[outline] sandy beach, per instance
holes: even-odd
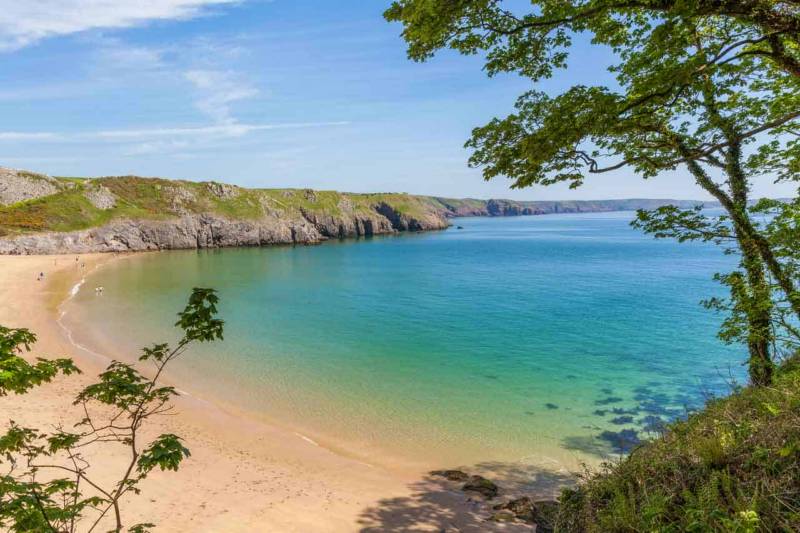
[[[210,403],[189,397],[177,398],[177,413],[157,419],[149,428],[151,436],[166,432],[180,434],[192,454],[177,473],[155,471],[143,486],[143,494],[128,501],[124,507],[126,525],[153,521],[160,531],[441,531],[485,531],[490,525],[508,530],[531,530],[525,526],[493,525],[484,521],[487,506],[469,500],[465,495],[421,472],[397,472],[364,463],[336,454],[294,433],[251,420]],[[63,377],[26,395],[0,398],[3,425],[8,418],[28,426],[48,428],[58,422],[73,423],[81,417],[71,405],[72,398],[109,362],[102,355],[90,353],[74,345],[58,321],[60,304],[68,297],[72,288],[98,267],[125,256],[107,254],[76,256],[0,256],[0,323],[8,327],[25,327],[35,332],[39,339],[30,357],[72,357],[84,373],[79,376]],[[93,461],[92,471],[99,480],[113,481],[125,458],[120,449],[105,449]],[[38,272],[45,272],[45,281],[37,281]]]

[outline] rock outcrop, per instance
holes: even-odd
[[[84,194],[87,199],[97,208],[103,210],[113,209],[116,205],[116,197],[105,187],[101,185],[94,186],[90,186]]]
[[[0,167],[0,206],[5,206],[24,201],[51,195],[60,191],[65,186],[56,180],[48,176],[4,167]]]

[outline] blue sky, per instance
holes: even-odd
[[[424,65],[407,61],[399,26],[386,23],[381,15],[390,0],[238,0],[0,0],[0,165],[64,175],[89,176],[129,174],[200,180],[212,179],[259,187],[307,187],[364,192],[391,191],[465,197],[508,197],[522,199],[586,199],[636,197],[700,198],[704,197],[682,172],[644,181],[624,172],[592,178],[577,192],[561,186],[512,191],[503,178],[485,183],[477,170],[467,168],[468,152],[462,147],[472,128],[509,112],[517,95],[531,86],[518,76],[484,77],[479,59],[445,52]],[[581,44],[573,58],[569,73],[543,84],[550,91],[582,80],[596,81],[607,75],[597,67],[609,61],[603,51]],[[791,195],[793,191],[764,179],[755,186],[756,194]]]

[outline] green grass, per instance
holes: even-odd
[[[79,187],[75,187],[44,198],[22,202],[6,207],[0,207],[0,227],[8,233],[39,231],[72,231],[101,225],[110,219],[109,214],[96,208],[83,196],[83,190]]]
[[[298,213],[302,210],[315,213],[336,216],[340,215],[342,211],[340,205],[345,196],[351,196],[334,191],[313,191],[302,189],[263,189],[259,191],[267,197],[267,205],[274,208]]]
[[[435,198],[397,193],[382,193],[380,194],[363,195],[370,198],[371,203],[385,203],[390,205],[398,213],[409,217],[420,218],[424,217],[433,212],[443,211],[444,207]]]
[[[213,197],[210,201],[213,205],[212,211],[229,218],[242,219],[256,219],[264,215],[264,212],[259,195],[253,191],[243,190],[237,197],[224,199]]]
[[[726,398],[713,400],[701,411],[671,425],[663,436],[640,447],[618,463],[608,464],[598,473],[590,474],[579,488],[565,491],[562,496],[558,532],[680,532],[687,531],[710,532],[800,532],[800,358],[796,357],[782,366],[773,385],[766,388],[745,388]]]
[[[57,180],[64,183],[69,184],[81,184],[91,179],[90,178],[80,177],[55,176],[54,176],[53,177]]]

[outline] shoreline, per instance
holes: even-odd
[[[132,498],[124,507],[129,524],[150,520],[158,525],[158,531],[242,531],[265,530],[296,531],[377,531],[404,524],[467,527],[488,515],[475,513],[481,506],[467,501],[466,496],[419,471],[401,472],[363,462],[329,449],[307,435],[245,416],[203,398],[182,392],[175,400],[177,414],[153,421],[152,434],[170,431],[182,436],[192,454],[177,473],[155,473],[144,483],[142,496]],[[97,269],[135,254],[98,253],[78,256],[88,269],[82,269],[74,260],[75,256],[0,256],[0,324],[10,327],[27,327],[39,337],[30,355],[44,357],[72,357],[84,373],[78,376],[60,377],[26,395],[0,398],[0,410],[13,420],[42,429],[57,421],[72,421],[78,419],[70,399],[110,362],[108,357],[73,342],[69,328],[62,324],[63,306]],[[114,479],[114,460],[123,459],[116,450],[104,450],[103,462],[96,460],[92,470],[101,481]],[[421,504],[418,498],[435,499],[437,514]],[[45,282],[35,281],[35,273],[45,272]],[[482,531],[491,525],[481,523]]]
[[[238,419],[278,429],[341,457],[372,468],[383,469],[402,479],[415,479],[432,470],[449,469],[463,469],[480,473],[483,464],[503,464],[509,469],[540,469],[559,474],[581,471],[585,465],[598,466],[599,460],[589,455],[561,447],[544,435],[533,448],[505,447],[498,441],[497,446],[488,448],[471,440],[469,435],[443,445],[437,438],[439,426],[418,420],[406,420],[403,425],[407,433],[417,435],[414,442],[397,443],[390,439],[369,435],[370,431],[381,432],[383,422],[371,413],[359,419],[359,412],[349,411],[346,404],[331,412],[334,416],[343,414],[332,427],[314,416],[309,418],[294,410],[294,406],[274,398],[266,403],[259,400],[260,391],[269,384],[237,380],[236,372],[228,373],[228,368],[214,368],[213,364],[198,360],[199,367],[175,366],[162,377],[164,382],[175,387],[189,401],[211,405]],[[100,325],[105,318],[84,313],[85,309],[91,309],[94,298],[86,288],[78,302],[70,302],[71,298],[63,302],[62,325],[78,348],[104,360],[117,359],[130,364],[137,364],[134,356],[139,350],[139,338],[147,340],[153,335],[162,335],[136,326],[137,335],[123,340],[109,333],[119,327],[120,320],[111,318],[108,330]],[[316,385],[296,382],[292,385],[307,394],[314,413],[336,404],[336,398],[313,397]],[[135,270],[151,260],[159,261],[158,256],[150,254],[126,253],[119,258],[138,262],[121,268]],[[113,272],[94,283],[113,286]],[[229,348],[222,344],[209,350],[221,355]],[[170,307],[168,312],[162,307],[159,312],[166,318],[176,310]],[[99,273],[99,269],[94,269],[86,275],[87,281]],[[532,492],[539,493],[535,481],[530,488]],[[359,424],[361,429],[351,430],[353,423]],[[85,320],[101,321],[88,326]],[[547,490],[541,495],[552,496]]]
[[[296,437],[312,445],[344,459],[372,468],[381,468],[405,478],[412,478],[426,472],[428,469],[409,464],[400,465],[400,461],[382,461],[378,464],[372,464],[354,452],[350,453],[347,448],[328,443],[324,435],[314,438],[302,433],[300,428],[288,423],[282,423],[267,416],[225,400],[214,394],[206,394],[191,385],[187,379],[183,379],[168,371],[162,375],[160,382],[174,387],[182,402],[191,402],[196,410],[204,406],[208,406],[246,424],[263,425]],[[138,361],[123,354],[125,350],[115,351],[116,346],[101,348],[85,344],[75,339],[76,329],[63,323],[68,314],[65,308],[78,293],[86,282],[102,268],[122,260],[134,259],[147,254],[160,253],[152,252],[103,253],[102,256],[111,256],[108,260],[100,262],[82,276],[80,280],[72,286],[69,292],[58,305],[56,322],[73,348],[105,366],[115,359],[138,366]],[[94,332],[90,326],[87,331],[83,331],[84,335]],[[140,369],[144,374],[148,374],[147,369]],[[192,393],[184,389],[191,388]]]
[[[177,473],[157,473],[145,482],[142,497],[134,498],[125,506],[131,524],[145,520],[157,523],[160,531],[250,531],[270,525],[270,529],[289,530],[352,531],[361,510],[369,505],[371,496],[405,495],[407,480],[400,479],[388,472],[365,466],[335,454],[298,436],[248,420],[242,420],[200,398],[182,396],[175,399],[178,415],[154,420],[153,430],[174,430],[184,438],[193,453]],[[39,340],[30,355],[45,357],[71,356],[84,373],[78,376],[60,377],[51,384],[46,384],[23,396],[12,396],[0,399],[1,410],[18,422],[44,427],[58,419],[75,420],[70,404],[75,392],[90,382],[109,360],[104,356],[73,345],[67,337],[67,329],[58,323],[62,305],[77,284],[85,281],[94,269],[124,257],[117,254],[93,254],[79,258],[88,265],[86,271],[70,264],[75,256],[12,256],[0,258],[2,290],[0,323],[10,327],[27,327],[37,334]],[[114,470],[96,461],[92,468],[100,478],[109,478]],[[261,505],[253,501],[254,486],[269,485],[258,493],[267,500]],[[26,273],[45,272],[45,282],[37,282],[32,273],[26,288]],[[300,509],[327,508],[326,512],[315,516]],[[178,493],[184,502],[182,512],[176,512]],[[160,493],[156,503],[149,501]],[[225,484],[226,472],[231,480]],[[163,499],[169,493],[172,501]],[[271,488],[268,479],[276,483]]]

